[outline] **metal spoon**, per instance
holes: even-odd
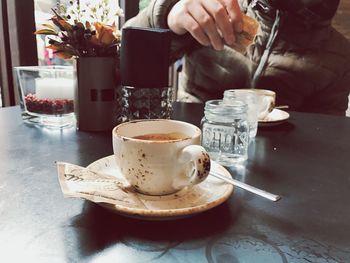
[[[244,183],[239,181],[232,178],[229,178],[218,173],[213,171],[210,171],[210,175],[231,184],[248,191],[258,195],[275,202],[281,199],[281,196],[270,193],[264,190],[259,189],[255,187]]]
[[[280,106],[275,106],[274,109],[287,109],[290,107],[287,105],[278,105]]]

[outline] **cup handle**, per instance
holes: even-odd
[[[206,179],[209,174],[210,170],[210,158],[206,150],[202,146],[198,145],[189,145],[182,149],[181,154],[180,152],[179,160],[181,164],[185,164],[185,170],[184,175],[185,173],[186,178],[182,178],[182,182],[179,187],[186,185],[194,185],[199,183]]]
[[[262,120],[272,111],[274,107],[273,98],[269,97],[263,97],[263,103],[262,103],[264,108],[260,110],[258,118],[260,120]]]

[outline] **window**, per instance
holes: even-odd
[[[35,23],[36,29],[40,28],[40,24],[41,25],[48,22],[53,15],[52,8],[59,4],[68,4],[69,0],[34,0],[35,5],[35,9],[34,13],[35,17]],[[47,44],[47,39],[42,35],[36,35],[37,50],[38,60],[38,65],[70,65],[72,62],[58,58],[54,55],[52,50],[46,48]]]
[[[12,68],[15,66],[38,65],[57,64],[61,65],[69,62],[55,58],[51,52],[45,48],[45,43],[42,36],[36,36],[32,33],[36,30],[36,25],[40,24],[48,19],[52,16],[51,8],[58,3],[68,3],[70,0],[0,0],[0,92],[0,106],[9,106],[18,104],[18,92],[14,89]],[[125,14],[124,21],[136,15],[139,9],[139,0],[119,0],[119,5],[121,6]],[[91,2],[97,2],[102,0],[88,0]],[[76,1],[89,1],[87,0],[73,0]]]

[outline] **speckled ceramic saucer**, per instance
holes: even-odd
[[[136,193],[137,197],[140,202],[130,202],[130,205],[118,205],[99,203],[104,207],[108,208],[117,213],[122,215],[149,220],[164,220],[175,219],[192,215],[206,211],[221,204],[229,198],[233,191],[233,186],[211,176],[207,176],[209,177],[201,183],[190,188],[185,188],[178,192],[173,194],[162,196],[149,196]],[[121,181],[125,181],[123,175],[117,172],[115,160],[113,155],[106,157],[98,160],[90,164],[87,168],[97,171],[101,173],[116,176]],[[230,173],[222,166],[212,160],[212,170],[220,173],[228,177],[231,177]],[[129,198],[136,198],[134,196]]]

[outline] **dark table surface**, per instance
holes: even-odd
[[[229,168],[234,177],[253,185],[283,196],[282,200],[275,203],[239,189],[223,204],[211,210],[189,218],[170,221],[147,221],[123,217],[90,202],[79,199],[64,199],[58,182],[55,161],[59,160],[86,166],[97,159],[112,154],[111,132],[89,133],[77,131],[73,128],[62,130],[53,130],[23,125],[18,107],[0,108],[0,262],[193,262],[230,262],[350,262],[350,118],[291,112],[291,118],[284,124],[268,128],[259,128],[257,137],[250,146],[249,159],[244,167]],[[174,118],[187,121],[198,125],[203,114],[203,104],[176,104]]]

